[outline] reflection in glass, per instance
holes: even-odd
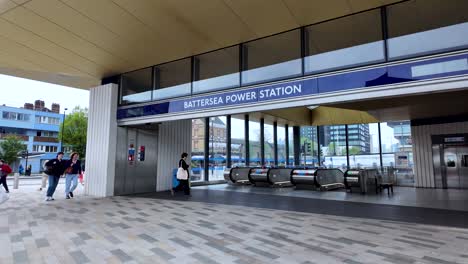
[[[200,55],[194,57],[194,72],[193,93],[199,93],[235,87],[240,86],[239,59],[239,49],[238,45],[233,47],[227,48]]]
[[[288,132],[289,150],[289,164],[292,165],[297,165],[299,164],[294,164],[294,143],[293,128],[292,126],[288,126]]]
[[[224,180],[223,172],[226,167],[226,118],[224,115],[219,117],[210,117],[209,120],[209,169],[208,180],[211,181]]]
[[[291,77],[302,75],[302,64],[300,46],[300,29],[287,32],[257,40],[243,44],[243,62],[242,85],[245,85]]]
[[[231,167],[242,167],[246,166],[245,162],[245,125],[245,121],[243,116],[232,116],[231,119]]]
[[[264,143],[263,141],[264,146],[265,158],[265,162],[264,166],[270,166],[270,167],[275,165],[274,160],[274,152],[273,125],[271,124],[267,124],[265,121],[264,128]]]
[[[261,166],[260,143],[261,145],[260,138],[260,122],[256,121],[249,120],[249,151],[250,151],[249,155],[250,161],[249,166]]]
[[[381,132],[382,148],[383,166],[386,167],[396,176],[397,184],[401,186],[414,186],[413,157],[411,130],[410,121],[395,121],[391,122],[381,123]]]
[[[321,159],[322,165],[328,168],[338,168],[344,171],[347,169],[346,144],[346,129],[345,125],[335,125],[331,126],[323,126],[319,127],[321,155],[324,155]]]
[[[306,56],[304,60],[305,73],[313,73],[333,70],[341,68],[352,67],[385,61],[384,44],[382,38],[380,10],[372,10],[366,12],[329,21],[306,27],[305,29],[306,37]]]
[[[190,180],[194,182],[199,181],[204,181],[204,153],[205,131],[205,123],[204,119],[192,119],[192,151],[190,156],[191,160],[191,171]]]
[[[350,165],[349,163],[350,168],[379,168],[380,166],[379,144],[378,129],[378,123],[373,123],[371,124],[356,124],[348,125],[349,158]]]
[[[155,88],[153,92],[153,100],[159,100],[171,98],[181,96],[190,95],[191,91],[191,60],[192,59],[188,58],[156,66],[154,68]]]
[[[151,100],[152,82],[152,67],[147,68],[123,74],[122,73],[121,86],[121,98],[120,103],[122,104],[137,103],[149,101]]]
[[[300,158],[301,165],[313,167],[319,167],[318,160],[318,153],[317,126],[302,126],[300,131],[300,135],[301,149],[300,154],[301,160]]]
[[[417,56],[466,48],[468,47],[468,38],[466,37],[468,30],[468,18],[466,10],[468,10],[468,1],[462,0],[454,0],[450,1],[440,0],[414,0],[387,7],[388,27],[388,32],[389,36],[388,45],[389,58],[398,59],[408,57]]]
[[[281,166],[285,166],[286,164],[286,131],[284,126],[280,125],[278,125],[277,128],[277,139],[278,159],[278,165]]]

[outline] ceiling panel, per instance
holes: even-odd
[[[348,0],[333,0],[321,1],[299,0],[283,0],[296,19],[298,23],[302,25],[306,25],[314,23],[336,17],[342,16],[351,13],[351,6]]]
[[[270,35],[293,28],[299,27],[299,24],[297,23],[287,7],[282,0],[259,0],[255,1],[247,0],[223,0],[248,26],[257,36],[263,36]],[[268,12],[257,12],[260,10],[265,10],[267,6]]]
[[[237,43],[257,37],[239,17],[221,0],[206,0],[202,1],[182,0],[177,1],[165,1],[166,6],[169,13],[182,19],[187,26],[191,27],[196,31],[202,34],[206,34],[211,39],[218,44],[219,48]]]
[[[0,0],[0,14],[4,13],[16,7],[18,5],[13,2],[9,0]]]
[[[13,54],[18,58],[27,60],[39,65],[44,69],[50,72],[59,73],[65,73],[73,75],[83,75],[83,73],[74,68],[64,64],[57,60],[44,54],[25,46],[8,39],[0,35],[0,50],[9,52],[9,53]]]
[[[116,34],[82,14],[68,6],[56,0],[42,0],[38,1],[34,0],[25,4],[25,7],[46,18],[105,50],[117,56],[120,56],[136,65],[146,64],[159,59],[156,53],[146,52],[151,45],[137,39],[123,39]]]
[[[3,17],[15,24],[19,24],[23,27],[67,49],[68,49],[93,62],[100,66],[104,70],[105,74],[109,74],[112,68],[112,72],[118,72],[124,70],[123,65],[130,64],[130,62],[124,60],[120,57],[110,53],[105,50],[67,30],[57,24],[50,21],[23,7],[19,7],[14,10],[4,15]]]
[[[110,68],[118,66],[118,61],[113,62],[116,58],[79,37],[51,22],[37,15],[32,12],[21,7],[19,7],[14,10],[3,15],[2,17],[12,23],[43,37],[60,46],[81,57],[89,63],[85,64],[88,73],[89,72],[95,76],[100,76],[111,73]],[[121,61],[120,64],[124,64]]]
[[[180,17],[169,12],[163,2],[164,1],[142,0],[138,1],[130,0],[113,0],[114,2],[137,18],[161,36],[161,41],[176,45],[180,44],[183,51],[179,54],[171,49],[165,50],[162,55],[164,58],[163,62],[177,59],[179,58],[188,56],[181,56],[181,54],[196,54],[219,48],[219,46],[203,32],[199,32],[190,25],[189,25]],[[156,50],[155,52],[160,52]]]
[[[0,35],[30,48],[46,55],[52,57],[61,62],[75,69],[75,73],[80,73],[83,75],[87,75],[94,76],[85,66],[90,62],[77,55],[31,32],[18,27],[12,24],[8,21],[0,17]],[[20,53],[18,56],[22,56]]]

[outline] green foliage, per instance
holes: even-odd
[[[333,156],[337,155],[338,151],[338,147],[336,143],[335,142],[331,142],[330,144],[329,142],[328,151],[328,155],[332,155]]]
[[[354,147],[350,147],[349,150],[349,155],[356,155],[361,153],[361,149],[358,147],[352,146]]]
[[[73,151],[79,153],[80,158],[84,159],[85,157],[87,133],[88,112],[88,108],[81,108],[77,105],[72,111],[72,113],[66,116],[64,125],[60,127],[59,136],[61,140],[63,132],[63,144],[66,145],[71,146]],[[64,130],[62,131],[63,126]]]
[[[17,160],[17,159],[20,154],[20,152],[26,150],[26,145],[24,145],[22,139],[16,136],[12,135],[13,136],[8,136],[4,138],[4,139],[0,144],[0,157],[6,161],[6,163],[11,164]]]

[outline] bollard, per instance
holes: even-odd
[[[14,189],[18,189],[19,183],[19,173],[14,173]]]

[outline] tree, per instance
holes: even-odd
[[[359,147],[353,146],[349,148],[349,155],[354,155],[361,154],[361,149]]]
[[[11,164],[16,161],[20,152],[26,150],[26,145],[23,144],[23,140],[20,137],[13,135],[5,137],[5,139],[1,142],[0,143],[0,157],[6,161],[6,163]]]
[[[88,116],[88,108],[81,108],[78,106],[76,106],[69,115],[66,116],[64,125],[60,127],[59,136],[61,140],[63,132],[63,140],[62,144],[71,146],[74,152],[76,152],[83,158],[85,157],[86,151],[87,128]]]
[[[329,142],[328,151],[328,155],[332,155],[333,156],[337,155],[338,151],[337,150],[337,144],[335,142],[331,142],[330,144]]]

